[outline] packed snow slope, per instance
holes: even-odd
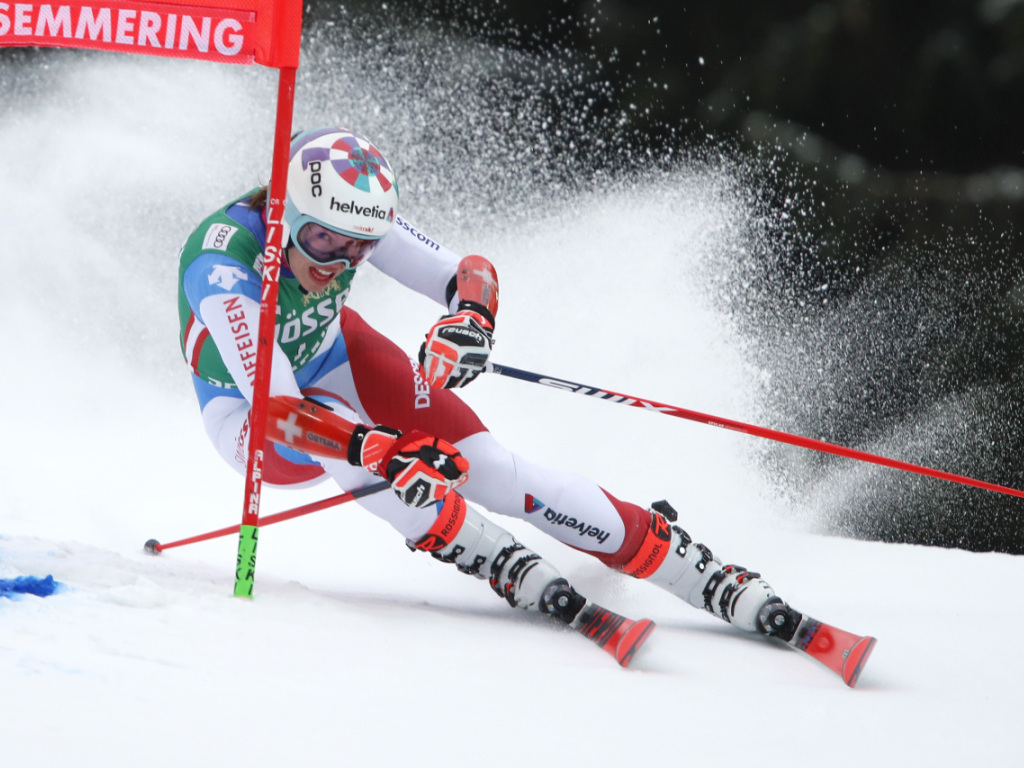
[[[51,575],[65,586],[53,597],[0,598],[0,762],[5,768],[245,766],[798,765],[1015,765],[1024,746],[1019,585],[1024,582],[1024,559],[823,537],[811,516],[788,509],[751,457],[755,438],[489,375],[463,392],[500,439],[519,453],[589,475],[617,495],[643,503],[666,497],[681,511],[681,524],[722,558],[761,572],[790,603],[826,621],[880,640],[856,690],[798,653],[740,633],[646,584],[631,581],[523,524],[508,523],[525,543],[553,561],[581,592],[619,612],[653,618],[659,626],[629,671],[576,634],[510,608],[481,583],[408,549],[393,531],[352,504],[266,528],[261,534],[254,599],[231,597],[237,538],[227,537],[147,556],[145,540],[171,541],[239,522],[243,481],[221,463],[207,443],[176,342],[176,247],[205,212],[267,177],[275,84],[269,72],[63,53],[3,74],[10,90],[0,113],[0,229],[4,234],[0,358],[5,364],[0,412],[0,579]],[[706,275],[744,246],[753,214],[729,164],[680,168],[652,184],[611,185],[602,193],[541,196],[476,208],[475,172],[498,173],[509,157],[490,156],[479,169],[430,165],[429,110],[412,104],[409,130],[396,128],[403,115],[324,110],[308,89],[298,89],[296,123],[343,122],[376,136],[402,175],[404,154],[418,159],[403,188],[408,218],[459,252],[485,252],[498,266],[503,288],[495,360],[743,421],[754,418],[741,344],[708,299]],[[368,268],[358,277],[352,305],[411,352],[440,310]],[[304,492],[267,491],[264,515],[337,492],[325,485]],[[839,467],[843,482],[870,482],[877,475]]]

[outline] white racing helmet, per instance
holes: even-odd
[[[299,233],[303,226],[310,224],[318,225],[346,237],[364,241],[375,241],[384,237],[394,224],[398,201],[398,192],[393,170],[379,150],[363,137],[347,129],[324,128],[302,133],[292,141],[284,219],[289,233],[296,244],[300,243]]]

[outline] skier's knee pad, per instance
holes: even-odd
[[[518,542],[509,532],[480,514],[457,493],[449,493],[444,501],[434,526],[416,542],[406,541],[411,548],[430,552],[436,559],[453,564],[461,571],[480,579],[486,579],[494,591],[512,606],[554,614],[562,618],[571,613],[566,620],[571,621],[583,603],[551,564]]]
[[[693,542],[685,530],[674,524],[676,513],[667,502],[656,502],[651,508],[651,526],[637,553],[623,568],[624,572],[637,578],[646,579],[683,599],[695,607],[702,608],[746,631],[758,631],[758,612],[775,594],[771,587],[756,574],[736,565],[723,565],[705,545]]]

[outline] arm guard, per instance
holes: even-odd
[[[456,273],[448,287],[448,303],[452,313],[468,310],[476,313],[485,319],[490,325],[489,330],[493,330],[498,306],[498,280],[494,266],[484,257],[477,255],[468,255],[460,261]],[[453,307],[453,302],[457,297],[457,304]]]
[[[342,459],[351,462],[349,448],[357,431],[366,432],[365,426],[355,424],[339,416],[326,407],[312,401],[291,396],[274,396],[268,400],[268,418],[265,436],[271,441],[311,455],[335,459]]]
[[[380,464],[402,433],[391,428],[379,426],[372,428],[348,420],[336,414],[328,407],[311,400],[288,396],[274,396],[269,399],[266,437],[272,442],[288,446],[306,454],[326,458],[347,460],[351,464],[382,475]]]

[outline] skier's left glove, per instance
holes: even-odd
[[[426,508],[444,499],[448,492],[458,487],[468,479],[469,463],[454,446],[443,440],[419,431],[402,434],[395,430],[385,427],[368,428],[361,425],[356,427],[349,448],[349,461],[384,477],[402,501],[411,507]]]
[[[454,314],[443,317],[432,327],[419,351],[419,360],[424,378],[432,389],[448,389],[465,386],[479,375],[485,367],[493,345],[493,323],[479,313],[471,310],[463,310]]]

